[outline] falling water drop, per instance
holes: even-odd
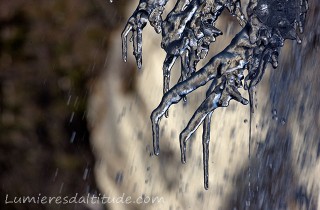
[[[276,116],[277,114],[277,110],[275,109],[272,110],[272,115]]]
[[[277,111],[278,110],[274,109],[272,111],[272,119],[276,121],[278,121]]]
[[[72,112],[71,117],[70,115],[69,123],[71,123],[73,121],[74,115],[76,113]]]
[[[56,168],[56,170],[53,178],[53,182],[55,182],[56,179],[59,172],[59,168]]]
[[[72,96],[70,94],[67,101],[67,106],[69,106],[71,99]]]
[[[79,101],[79,97],[77,96],[74,102],[74,107],[77,107]]]
[[[249,88],[248,90],[249,98],[250,111],[249,120],[249,134],[248,151],[249,166],[248,177],[248,195],[248,199],[246,202],[246,206],[250,207],[251,199],[251,152],[252,134],[252,125],[254,110],[254,97],[256,93],[253,89]]]
[[[84,171],[83,178],[83,180],[86,180],[89,172],[89,168],[87,166]]]
[[[60,187],[59,192],[60,193],[61,193],[63,189],[64,185],[64,183],[63,181]]]
[[[117,172],[115,180],[116,184],[120,185],[122,183],[123,179],[123,172],[119,171],[121,172]]]
[[[73,132],[70,139],[70,143],[73,143],[76,135],[76,132],[74,130]]]

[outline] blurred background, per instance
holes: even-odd
[[[256,91],[256,111],[253,117],[253,127],[252,158],[248,160],[248,148],[249,108],[233,102],[228,108],[215,111],[213,116],[210,152],[210,188],[206,192],[203,187],[201,128],[190,141],[188,148],[187,165],[181,165],[178,136],[204,97],[205,87],[188,96],[188,104],[180,103],[170,109],[170,118],[161,120],[161,156],[155,157],[152,152],[150,113],[158,104],[162,96],[162,63],[166,54],[160,49],[161,36],[156,34],[149,25],[143,30],[143,71],[137,70],[129,43],[129,59],[127,63],[122,62],[120,35],[126,21],[135,8],[139,1],[112,0],[113,2],[102,0],[72,0],[30,1],[0,1],[0,209],[204,209],[223,210],[262,209],[269,210],[286,209],[291,210],[320,209],[320,162],[320,112],[319,81],[320,51],[319,0],[311,0],[302,45],[287,40],[282,52],[279,69],[269,69]],[[48,196],[67,196],[93,194],[104,194],[115,197],[125,194],[135,198],[141,196],[162,196],[165,202],[160,204],[132,204],[128,205],[114,204],[92,206],[83,204],[55,205],[16,204],[4,205],[6,195],[16,196],[37,195],[41,193]],[[219,19],[217,27],[225,33],[211,47],[211,53],[203,63],[226,46],[240,29],[235,19],[225,11]],[[174,66],[172,80],[177,81],[179,77],[179,62]],[[173,1],[167,7],[167,13],[173,5]],[[249,206],[248,199],[251,195],[251,202]],[[249,182],[251,191],[247,190]]]
[[[20,196],[25,195],[36,195],[40,193],[48,195],[83,193],[96,191],[96,187],[93,174],[94,158],[90,145],[86,114],[88,95],[95,78],[106,68],[106,56],[109,48],[111,31],[121,26],[125,1],[118,0],[116,5],[104,0],[83,1],[79,0],[27,1],[21,0],[0,1],[0,188],[1,200],[0,209],[53,209],[58,207],[48,206],[4,205],[4,198],[5,194]],[[61,209],[74,209],[74,206],[66,206]]]

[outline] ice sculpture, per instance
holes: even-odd
[[[203,153],[204,175],[204,187],[208,190],[208,165],[211,117],[214,110],[219,107],[227,107],[232,99],[246,105],[250,102],[252,108],[252,88],[260,82],[269,62],[276,69],[280,50],[286,39],[296,40],[299,44],[301,41],[296,31],[302,32],[308,5],[307,0],[250,0],[245,17],[242,11],[240,0],[178,0],[174,8],[163,21],[162,16],[167,0],[140,0],[138,7],[128,21],[122,34],[123,52],[123,60],[127,61],[127,35],[132,32],[134,52],[138,68],[142,67],[142,30],[149,21],[157,33],[162,33],[162,41],[161,46],[167,53],[163,66],[164,95],[159,105],[151,114],[153,137],[154,153],[159,156],[159,121],[162,116],[167,114],[170,106],[178,102],[190,93],[210,81],[211,85],[207,91],[205,99],[196,111],[185,128],[180,135],[181,161],[186,162],[186,142],[203,122]],[[214,26],[221,13],[225,8],[236,18],[243,27],[224,50],[212,57],[205,66],[197,70],[197,63],[207,55],[210,45],[222,32]],[[181,77],[177,84],[170,89],[169,85],[171,68],[178,57],[181,57]],[[249,101],[242,97],[238,89],[243,88],[249,91]]]

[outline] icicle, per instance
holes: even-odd
[[[132,31],[133,37],[134,54],[139,70],[142,66],[142,31],[148,20],[158,33],[162,32],[162,39],[161,46],[167,54],[163,67],[163,96],[159,106],[151,113],[154,151],[155,155],[159,155],[159,125],[162,115],[168,116],[168,110],[172,104],[176,104],[190,93],[210,81],[215,81],[208,91],[205,99],[195,112],[185,129],[180,133],[181,162],[186,163],[186,145],[187,141],[200,125],[204,122],[203,147],[204,182],[205,189],[208,189],[208,166],[211,116],[214,110],[219,107],[227,107],[232,99],[245,105],[250,103],[249,153],[249,162],[251,161],[252,121],[254,110],[254,98],[253,89],[262,79],[268,63],[272,64],[275,69],[278,65],[278,56],[285,39],[294,39],[301,43],[299,36],[295,33],[298,29],[302,32],[308,6],[307,0],[278,1],[275,6],[271,0],[250,0],[247,10],[248,20],[245,20],[241,8],[240,1],[231,1],[217,0],[213,1],[197,0],[178,0],[174,8],[163,21],[161,15],[168,0],[157,1],[151,0],[140,0],[138,7],[128,21],[122,34],[123,60],[127,61],[127,36]],[[245,25],[224,50],[212,57],[206,65],[196,71],[196,66],[199,61],[207,56],[210,44],[223,33],[215,27],[215,23],[225,7],[231,14],[236,16],[241,25]],[[169,88],[171,69],[178,57],[181,57],[181,76],[177,84]],[[243,71],[246,67],[249,73],[244,80],[244,87],[249,93],[249,102],[243,98],[238,90],[242,85]],[[250,207],[251,193],[251,166],[249,166],[249,199],[248,204]],[[280,9],[285,6],[289,12],[285,13]]]

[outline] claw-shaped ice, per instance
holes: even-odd
[[[126,62],[127,55],[127,37],[129,32],[133,32],[134,53],[139,69],[142,64],[142,30],[148,19],[157,32],[162,31],[162,41],[161,46],[167,53],[163,66],[163,90],[164,94],[160,103],[151,115],[151,119],[153,138],[154,153],[159,156],[160,150],[159,143],[160,139],[159,132],[159,123],[161,118],[168,113],[170,106],[177,103],[183,98],[208,82],[212,82],[206,94],[206,98],[195,112],[180,136],[181,162],[186,163],[186,145],[189,138],[203,122],[203,142],[204,186],[208,190],[208,167],[211,115],[217,107],[227,107],[231,99],[246,105],[250,102],[242,97],[238,89],[243,87],[252,93],[252,88],[260,82],[269,62],[275,69],[278,64],[278,58],[285,39],[294,39],[300,43],[301,41],[296,31],[302,32],[308,5],[307,0],[278,0],[276,5],[273,0],[250,0],[247,9],[247,21],[241,9],[241,0],[178,0],[174,8],[163,21],[161,15],[167,0],[141,0],[137,9],[129,20],[122,34],[123,46],[123,57]],[[211,43],[215,41],[217,36],[222,35],[221,31],[215,27],[215,22],[225,7],[231,14],[236,17],[243,28],[223,51],[212,57],[208,63],[200,69],[196,70],[197,63],[206,56]],[[171,69],[178,57],[181,57],[181,77],[178,83],[171,88],[169,86]],[[244,71],[248,72],[244,78]],[[252,94],[249,94],[251,100]]]

